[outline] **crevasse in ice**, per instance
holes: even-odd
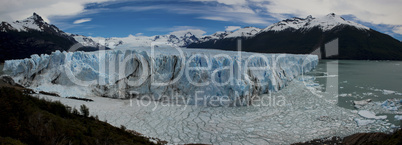
[[[318,64],[318,57],[314,55],[270,54],[266,54],[211,50],[207,51],[198,49],[155,48],[155,49],[116,50],[93,52],[64,52],[56,51],[49,55],[33,55],[29,58],[20,60],[6,60],[3,70],[17,82],[24,86],[32,88],[38,91],[49,91],[58,93],[64,97],[84,97],[90,95],[109,97],[113,98],[150,97],[147,99],[164,101],[169,100],[183,100],[188,104],[197,104],[216,105],[212,102],[219,100],[219,105],[246,105],[251,96],[274,92],[284,87],[297,76],[313,69]],[[70,88],[79,88],[74,90]]]

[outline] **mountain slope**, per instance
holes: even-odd
[[[76,108],[69,107],[64,105],[59,102],[50,102],[43,99],[39,99],[33,96],[25,94],[30,90],[7,84],[8,87],[0,87],[0,107],[2,107],[0,114],[2,118],[0,121],[0,144],[8,144],[3,142],[5,137],[9,140],[17,141],[20,143],[48,145],[61,144],[81,144],[85,145],[98,144],[130,144],[137,145],[142,144],[146,145],[155,144],[147,138],[135,133],[135,131],[125,130],[114,127],[107,123],[98,120],[97,117],[81,115],[85,113],[85,107],[81,106],[80,113]],[[0,84],[6,84],[1,79]]]
[[[78,43],[75,39],[59,29],[55,26],[47,23],[38,15],[35,12],[32,16],[24,20],[12,22],[6,22],[4,21],[0,23],[0,62],[11,59],[20,59],[29,57],[33,54],[49,54],[56,50],[64,51],[68,51],[72,45]],[[98,50],[98,47],[82,47],[77,50],[87,51],[91,51]]]
[[[60,30],[55,26],[47,23],[42,19],[42,17],[35,13],[33,13],[33,15],[21,21],[9,22],[7,22],[3,21],[0,25],[0,31],[3,32],[15,31],[20,32],[38,31],[44,32],[56,35],[63,36],[68,36]]]
[[[254,27],[244,27],[246,28],[242,28],[231,33],[224,37],[225,38],[229,38],[244,37],[253,37],[253,36],[261,31],[261,29]]]
[[[242,50],[252,52],[275,53],[285,53],[306,54],[311,53],[320,47],[322,58],[343,59],[351,59],[364,60],[368,59],[375,60],[402,60],[402,43],[392,37],[356,23],[344,20],[344,19],[334,14],[330,14],[321,18],[314,18],[310,16],[304,19],[298,18],[287,19],[267,27],[257,34],[242,41]],[[190,48],[208,48],[230,50],[237,50],[237,38],[227,38],[225,39],[195,43],[188,46]],[[325,56],[325,44],[338,38],[339,46],[339,55],[328,57]]]

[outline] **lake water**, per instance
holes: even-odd
[[[367,61],[345,60],[336,61],[326,60],[321,60],[316,69],[312,73],[306,74],[316,76],[314,83],[315,82],[321,86],[321,91],[326,92],[331,92],[326,95],[333,96],[338,95],[337,100],[337,105],[349,109],[356,109],[353,104],[353,100],[361,100],[370,99],[374,102],[382,102],[388,99],[393,99],[398,100],[402,99],[402,61]],[[379,114],[384,114],[389,116],[388,118],[392,123],[399,124],[393,117],[396,114],[401,114],[397,110],[392,113],[381,113]],[[331,86],[335,86],[338,85],[338,90],[333,92],[327,91],[327,89],[331,91]],[[319,77],[321,76],[333,76],[331,77]],[[332,78],[332,83],[329,78]]]
[[[128,129],[137,131],[147,136],[160,138],[169,142],[183,144],[187,143],[226,144],[287,144],[332,136],[347,136],[358,132],[389,131],[399,123],[393,117],[400,110],[392,111],[385,110],[378,104],[388,99],[402,99],[400,84],[402,77],[401,61],[336,61],[322,60],[315,70],[297,78],[281,91],[262,96],[267,103],[262,106],[236,107],[211,107],[164,104],[165,103],[143,100],[125,100],[113,99],[95,96],[88,98],[95,101],[87,102],[59,97],[41,95],[37,97],[44,97],[51,100],[60,101],[64,104],[76,108],[83,104],[87,105],[91,115],[96,116],[117,127],[123,125]],[[373,111],[377,115],[388,114],[388,119],[367,119],[358,114],[359,109]],[[358,109],[353,107],[353,100],[373,99],[372,103]],[[355,119],[372,121],[371,124],[362,125],[357,123]]]
[[[187,143],[226,144],[287,144],[332,136],[347,136],[358,132],[389,131],[399,123],[391,116],[399,113],[394,111],[381,110],[381,106],[376,103],[389,99],[401,98],[398,79],[401,78],[402,70],[398,62],[354,61],[334,61],[322,60],[314,71],[297,78],[281,91],[267,95],[263,95],[266,106],[233,107],[213,107],[172,105],[144,100],[119,100],[94,96],[90,98],[95,102],[86,102],[58,97],[42,96],[52,100],[57,100],[67,105],[74,107],[84,104],[90,108],[91,115],[97,115],[100,119],[118,127],[123,124],[128,129],[137,131],[147,136],[156,137],[169,142],[183,144]],[[358,114],[359,110],[368,110],[380,115],[384,114],[388,115],[388,119],[367,119]],[[374,102],[358,110],[352,105],[352,100],[362,100],[370,98]],[[372,123],[366,124],[358,124],[356,120],[364,120]]]

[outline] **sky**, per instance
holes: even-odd
[[[21,20],[31,16],[34,11],[45,19],[43,20],[55,25],[66,32],[88,36],[115,37],[126,37],[130,35],[141,36],[146,36],[161,35],[175,33],[179,31],[190,31],[196,35],[209,35],[219,31],[232,31],[242,27],[251,26],[260,28],[264,28],[272,24],[287,18],[298,17],[304,18],[311,14],[314,17],[320,17],[331,13],[335,13],[348,20],[357,22],[376,30],[390,35],[402,41],[402,0],[345,0],[67,0],[2,0],[0,3],[0,20],[7,21]]]

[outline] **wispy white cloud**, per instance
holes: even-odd
[[[138,33],[136,34],[134,35],[136,36],[143,36],[143,33]]]
[[[242,28],[239,26],[226,26],[225,29],[225,31],[232,31]]]
[[[210,2],[216,2],[228,5],[239,5],[246,4],[246,0],[190,0],[193,1]]]
[[[352,15],[359,19],[359,20],[375,24],[402,25],[402,13],[400,8],[402,7],[402,1],[398,0],[387,0],[383,1],[373,0],[338,0],[334,1],[324,0],[311,0],[307,1],[293,0],[252,0],[249,2],[260,3],[266,2],[259,6],[263,7],[268,12],[281,19],[285,15],[293,15],[301,17],[304,17],[308,15],[319,16],[325,15],[333,12],[339,15]]]
[[[1,2],[0,9],[0,20],[19,20],[24,19],[32,15],[33,12],[35,12],[42,16],[45,21],[50,22],[49,17],[54,16],[74,16],[81,13],[86,11],[85,8],[85,4],[92,3],[100,3],[114,0],[67,0],[69,1],[61,0],[7,0]]]
[[[204,29],[200,27],[190,26],[175,26],[173,27],[157,27],[147,28],[148,31],[162,32],[166,32],[179,31],[189,29]]]
[[[166,7],[158,5],[154,5],[152,6],[126,6],[119,8],[120,10],[127,11],[145,11],[154,10],[163,9]]]
[[[79,24],[91,21],[93,19],[89,18],[82,18],[84,19],[80,19],[73,22],[73,24]]]
[[[398,34],[402,34],[402,26],[397,26],[392,29],[393,32]]]
[[[140,6],[130,6],[120,8],[126,11],[135,11],[133,12],[141,11],[162,10],[167,11],[172,13],[183,14],[190,14],[195,15],[196,18],[210,20],[218,21],[222,21],[239,22],[245,24],[262,24],[267,25],[271,23],[272,18],[266,16],[262,16],[258,15],[255,11],[248,6],[245,5],[241,2],[237,2],[232,5],[226,5],[227,4],[231,4],[233,3],[224,1],[225,5],[220,4],[209,4],[188,5],[174,4],[164,5]],[[211,3],[212,1],[207,0],[207,2]]]
[[[201,17],[197,17],[200,19],[212,20],[221,21],[230,21],[230,19],[228,18],[216,16],[203,16]]]

